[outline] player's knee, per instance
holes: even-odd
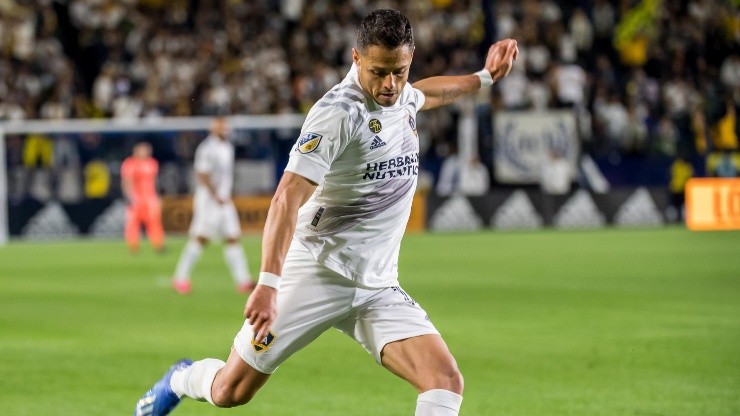
[[[462,394],[464,387],[464,379],[462,373],[455,367],[447,376],[448,390],[454,392],[458,394]]]
[[[439,371],[435,376],[434,380],[429,388],[440,389],[447,390],[462,395],[464,387],[464,379],[462,374],[456,366],[452,365],[445,368],[443,371]]]

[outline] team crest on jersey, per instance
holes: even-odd
[[[272,332],[268,332],[268,335],[261,339],[260,341],[254,340],[251,341],[253,347],[256,352],[263,352],[268,350],[273,342],[275,338],[275,336]]]
[[[378,119],[374,118],[369,121],[368,126],[372,132],[377,134],[378,133],[382,130],[382,125],[381,123]]]
[[[307,132],[302,135],[298,140],[297,148],[299,152],[305,154],[313,152],[318,146],[323,136],[318,134]]]

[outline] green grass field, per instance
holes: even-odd
[[[625,230],[409,235],[401,253],[401,280],[404,288],[422,304],[445,337],[465,376],[466,386],[462,415],[584,415],[691,415],[740,415],[740,232],[692,233],[678,227],[656,230]],[[122,242],[14,243],[0,249],[0,415],[130,415],[137,399],[177,358],[225,357],[240,323],[245,297],[235,294],[218,245],[208,247],[194,274],[194,293],[184,298],[171,291],[167,282],[185,240],[169,239],[169,253],[159,256],[145,248],[138,256],[128,255]],[[175,415],[341,415],[346,416],[413,415],[417,393],[380,367],[355,342],[332,330],[284,364],[252,403],[245,407],[225,410],[186,400]],[[253,273],[259,268],[259,238],[251,237],[243,240]]]

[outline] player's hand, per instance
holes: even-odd
[[[257,285],[249,297],[245,306],[244,315],[247,320],[252,326],[254,333],[254,339],[262,339],[267,336],[270,329],[276,318],[276,300],[277,290],[271,287],[263,285]]]
[[[490,47],[486,58],[485,69],[489,71],[494,81],[495,82],[504,77],[509,73],[513,65],[513,61],[517,59],[518,55],[518,50],[517,41],[513,39],[504,39],[495,43]]]

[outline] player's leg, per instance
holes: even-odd
[[[155,416],[168,414],[179,402],[181,397],[187,397],[225,407],[248,403],[281,363],[312,341],[343,318],[352,309],[355,289],[347,280],[318,264],[305,248],[296,250],[291,248],[285,261],[277,298],[277,318],[270,331],[270,335],[256,343],[251,325],[245,321],[243,327],[235,337],[232,351],[226,363],[216,359],[207,359],[194,362],[187,361],[178,363],[137,402],[137,415]]]
[[[218,211],[214,205],[210,205],[205,201],[194,198],[194,207],[193,216],[189,231],[189,239],[182,251],[178,261],[173,279],[173,286],[178,293],[183,294],[189,293],[191,289],[191,273],[193,268],[200,258],[204,247],[207,245],[210,236],[213,235],[217,225],[220,220]]]
[[[222,232],[225,237],[223,251],[224,259],[229,268],[236,287],[237,291],[241,293],[247,293],[254,289],[255,284],[251,278],[248,267],[248,262],[240,242],[239,237],[241,233],[241,229],[237,213],[233,204],[225,204],[222,208],[223,211]]]
[[[234,340],[234,347],[238,355],[249,365],[264,373],[273,373],[284,360],[307,345],[328,329],[344,318],[352,310],[355,288],[350,281],[316,262],[311,253],[300,243],[294,241],[289,250],[284,263],[276,300],[277,316],[268,336],[260,340],[254,340],[254,333],[250,324],[246,321]]]
[[[173,286],[176,291],[181,294],[188,294],[191,290],[191,282],[190,278],[192,269],[202,255],[203,249],[208,244],[208,239],[203,236],[190,237],[181,253],[175,270],[175,274],[173,280]]]
[[[233,350],[226,363],[218,359],[209,358],[194,362],[187,360],[180,360],[150,389],[140,398],[136,405],[134,416],[163,416],[169,414],[180,402],[183,397],[187,397],[200,401],[206,401],[218,407],[231,407],[247,403],[266,382],[270,375],[258,371],[248,365]]]
[[[141,220],[139,217],[139,213],[136,205],[129,205],[126,209],[126,220],[124,232],[125,241],[130,252],[134,253],[138,251],[139,247],[141,224]]]
[[[463,379],[453,357],[443,340],[423,309],[399,286],[381,289],[358,289],[358,298],[362,297],[363,307],[335,326],[358,341],[381,364],[393,373],[406,380],[420,393],[417,402],[416,416],[454,416],[458,414],[462,399]]]
[[[164,248],[164,233],[161,216],[161,206],[160,202],[156,197],[147,202],[146,233],[153,247],[158,251],[162,251]]]
[[[463,384],[463,378],[452,355],[440,335],[434,334],[429,334],[392,342],[383,347],[381,361],[383,366],[395,374],[407,381],[419,391],[415,416],[454,416],[458,415],[462,400]]]
[[[171,387],[174,393],[180,397],[184,396],[201,401],[206,401],[219,407],[232,407],[245,404],[251,400],[257,392],[267,381],[271,374],[262,373],[245,363],[233,348],[227,362],[211,358],[197,361],[188,367],[176,372],[172,375]]]

